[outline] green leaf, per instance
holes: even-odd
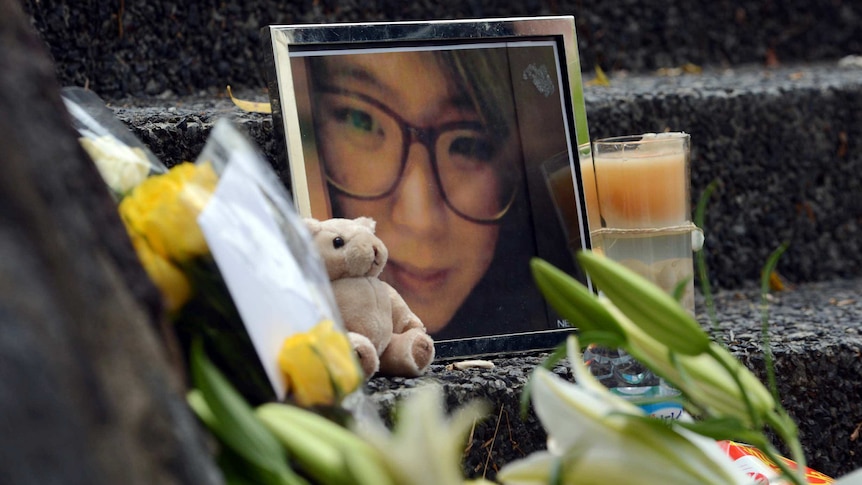
[[[709,318],[712,334],[716,333],[718,325],[713,295],[709,279],[704,247],[695,253],[695,259],[702,293],[704,297],[705,304]],[[696,208],[694,219],[694,224],[702,230],[705,226],[705,217],[706,207],[709,199],[719,184],[719,180],[713,180],[706,188],[699,198]]]
[[[308,481],[297,475],[287,476],[281,477],[275,476],[269,471],[258,468],[229,448],[223,446],[217,458],[217,463],[223,475],[226,485],[278,484],[287,485],[310,485]]]
[[[195,405],[203,410],[202,402],[209,410],[210,416],[202,418],[206,424],[215,426],[212,430],[231,450],[255,467],[266,472],[269,477],[268,483],[277,484],[296,483],[296,477],[292,470],[288,467],[284,450],[275,438],[256,417],[252,409],[212,363],[207,358],[200,339],[192,343],[191,354],[191,371],[194,383],[197,387],[203,399]],[[205,411],[202,416],[208,416]]]
[[[203,395],[199,389],[193,389],[187,393],[187,401],[189,405],[198,417],[209,429],[213,430],[220,429],[220,425],[212,412]]]
[[[549,485],[564,485],[564,471],[565,465],[563,457],[557,457],[553,462],[552,467],[550,471],[549,481]]]
[[[548,370],[552,370],[561,360],[565,358],[567,354],[567,349],[566,344],[567,343],[563,342],[555,348],[553,352],[548,355],[542,362],[540,366]]]
[[[678,302],[682,301],[688,284],[691,278],[684,278],[676,284],[673,290],[672,295],[674,299]]]
[[[540,258],[533,258],[530,263],[534,278],[538,287],[546,299],[557,312],[582,332],[587,331],[601,331],[614,334],[618,336],[619,341],[625,341],[625,334],[622,328],[616,320],[600,302],[595,294],[582,284],[567,274]]]
[[[768,300],[767,296],[769,292],[769,279],[776,267],[780,258],[789,247],[789,243],[784,242],[774,251],[770,255],[762,271],[761,278],[761,324],[762,344],[768,384],[770,390],[776,402],[780,402],[780,400],[775,372],[774,359],[769,339]]]
[[[733,417],[721,417],[719,418],[710,418],[692,422],[676,421],[676,424],[698,434],[717,440],[731,440],[749,443],[758,442],[763,439],[762,433],[753,430],[738,419]]]
[[[654,338],[673,350],[684,355],[698,355],[707,350],[710,340],[697,321],[671,296],[656,285],[623,265],[608,258],[588,251],[580,251],[577,256],[579,262],[599,288],[631,321]]]
[[[221,446],[217,458],[217,462],[227,485],[243,485],[253,483],[296,485],[308,485],[304,479],[295,475],[289,469],[287,475],[282,477],[274,475],[272,471],[261,468],[257,464],[252,463],[228,446]],[[199,389],[192,389],[187,395],[187,401],[198,417],[219,439],[222,444],[226,443],[222,436],[223,428],[218,422]]]
[[[582,347],[584,347],[590,344],[596,344],[603,347],[610,348],[616,348],[621,347],[625,344],[624,340],[620,339],[618,335],[612,332],[598,331],[586,331],[579,334],[579,340]]]

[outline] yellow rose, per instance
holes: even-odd
[[[140,184],[126,197],[122,200],[119,207],[120,213],[130,232],[136,233],[143,237],[154,251],[164,258],[180,263],[187,261],[195,257],[208,254],[209,250],[204,237],[196,221],[198,216],[214,191],[219,179],[209,163],[197,165],[190,163],[184,163],[171,168],[167,173],[151,177]]]
[[[130,232],[133,246],[141,263],[149,277],[160,291],[169,312],[173,313],[180,309],[190,298],[192,292],[190,284],[184,273],[171,263],[152,250],[144,239]]]
[[[355,390],[362,383],[363,375],[346,334],[336,328],[331,320],[323,320],[310,331],[293,335],[285,339],[279,357],[279,365],[284,375],[288,392],[299,406],[305,407],[334,404],[344,396]]]

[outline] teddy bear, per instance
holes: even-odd
[[[388,259],[388,251],[385,245],[375,234],[375,221],[367,216],[353,219],[337,218],[321,220],[306,217],[305,222],[325,265],[336,301],[351,342],[367,379],[377,373],[393,376],[412,377],[423,375],[435,356],[434,343],[421,321],[410,309],[398,292],[379,277]]]

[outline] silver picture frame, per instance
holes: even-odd
[[[575,261],[574,253],[591,247],[579,164],[592,161],[574,19],[570,16],[516,18],[264,26],[260,33],[267,50],[267,73],[275,133],[285,155],[275,162],[301,216],[320,219],[366,215],[377,219],[378,235],[390,249],[391,274],[381,276],[398,291],[429,328],[440,360],[547,349],[560,344],[572,328],[545,303],[532,279],[528,262],[534,257],[545,259],[591,287],[590,281]],[[416,226],[414,242],[404,242],[414,229],[401,229],[392,213],[426,207],[418,218],[401,218]],[[439,238],[436,263],[417,262]],[[386,148],[373,148],[353,135],[376,136]],[[469,152],[475,171],[451,161]],[[459,182],[478,181],[474,192],[460,192]],[[424,200],[407,186],[409,182],[429,194]],[[490,120],[499,118],[504,129],[493,128]],[[420,237],[419,220],[426,221],[424,239]],[[385,178],[388,189],[373,192]]]

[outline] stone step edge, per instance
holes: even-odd
[[[834,63],[765,68],[758,66],[677,76],[632,76],[611,80],[611,86],[586,86],[587,120],[593,137],[669,129],[691,132],[697,141],[693,145],[692,192],[696,198],[710,181],[720,179],[722,186],[711,200],[706,218],[706,254],[713,284],[732,289],[746,281],[756,281],[764,261],[780,242],[788,239],[792,243],[779,268],[791,281],[800,282],[862,275],[862,254],[855,248],[860,221],[858,183],[853,175],[862,170],[862,157],[852,148],[839,155],[842,144],[849,146],[861,137],[857,111],[862,105],[862,69],[843,68]],[[251,136],[285,181],[286,159],[281,153],[270,114],[242,112],[226,97],[203,97],[111,103],[117,114],[167,164],[193,159],[200,153],[212,124],[220,117],[234,119]],[[263,89],[234,93],[239,97],[260,101],[268,99]],[[801,147],[800,135],[810,141]]]
[[[656,97],[688,95],[730,97],[748,94],[768,94],[779,95],[784,91],[798,89],[813,90],[834,89],[862,89],[862,56],[858,61],[846,62],[824,61],[783,65],[772,67],[755,64],[749,64],[728,68],[708,67],[697,73],[688,73],[664,70],[648,73],[629,73],[625,71],[616,72],[609,76],[607,84],[598,83],[595,75],[585,74],[583,80],[586,105],[600,104],[610,99],[638,96]],[[168,116],[195,113],[204,114],[211,111],[215,114],[231,111],[242,112],[228,99],[227,82],[215,92],[202,92],[194,95],[178,96],[169,94],[153,97],[105,98],[106,102],[115,110],[130,117],[136,112],[163,109]],[[232,91],[237,98],[258,102],[270,102],[266,85],[258,88],[236,88]]]

